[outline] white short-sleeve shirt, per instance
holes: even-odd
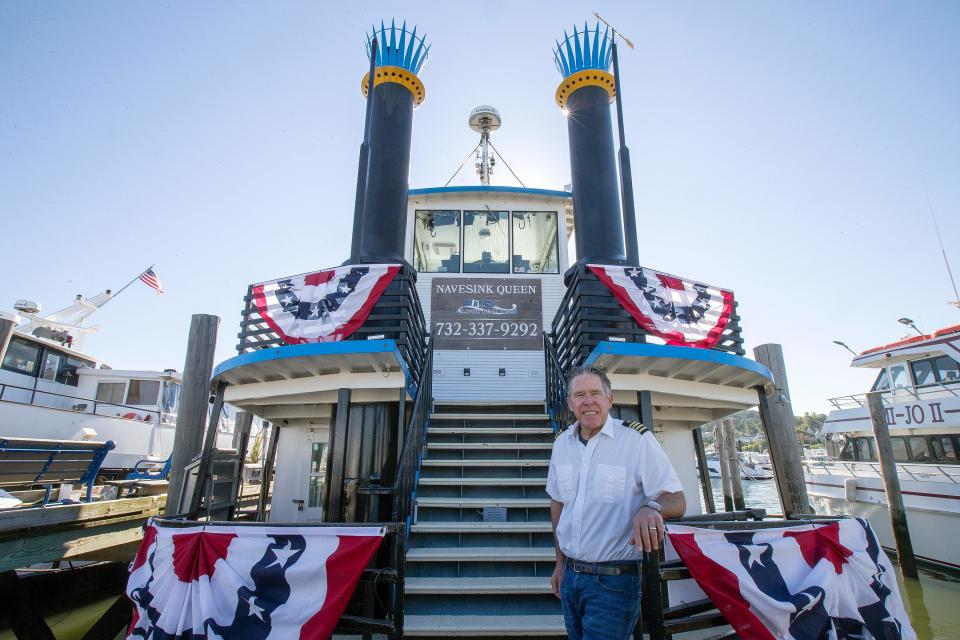
[[[553,447],[547,482],[547,493],[555,500],[564,504],[556,533],[560,549],[567,557],[588,562],[635,560],[642,556],[642,550],[630,544],[633,517],[644,504],[663,493],[682,492],[682,485],[664,450],[651,432],[642,434],[623,425],[622,421],[609,416],[601,430],[584,444],[579,439],[579,424],[574,424],[557,438]]]

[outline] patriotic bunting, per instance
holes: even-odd
[[[610,289],[622,307],[628,311],[637,323],[648,332],[665,340],[667,344],[692,347],[711,348],[717,345],[730,319],[734,303],[733,292],[701,283],[680,278],[643,267],[629,267],[605,265],[588,265],[589,269]]]
[[[214,526],[175,527],[156,520],[148,526],[132,567],[126,592],[134,605],[134,618],[126,637],[170,640],[238,638],[319,640],[329,638],[344,610],[360,576],[383,539],[384,531],[378,527]]]
[[[253,297],[262,318],[286,343],[329,342],[344,340],[363,324],[378,299],[400,269],[400,265],[372,264],[368,265],[348,265],[259,284],[253,287]]]
[[[891,564],[866,520],[843,519],[825,524],[734,532],[668,525],[668,539],[694,578],[743,640],[913,640],[917,637],[905,612]]]

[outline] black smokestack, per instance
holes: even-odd
[[[620,211],[616,161],[614,152],[612,119],[609,105],[614,96],[614,78],[608,71],[610,64],[610,40],[607,29],[600,35],[599,26],[591,33],[585,24],[584,32],[575,31],[571,37],[566,34],[563,43],[558,42],[555,57],[557,67],[564,78],[556,92],[557,104],[567,113],[577,257],[579,263],[624,264],[625,260],[622,219]]]
[[[370,105],[368,158],[361,217],[354,219],[354,237],[358,239],[354,244],[352,262],[368,263],[381,262],[394,263],[403,262],[413,109],[423,101],[425,94],[424,88],[417,75],[427,57],[429,48],[415,30],[408,32],[405,24],[398,30],[393,22],[389,31],[382,25],[379,31],[374,28],[372,38],[377,38],[373,88]],[[368,95],[369,74],[363,79],[363,92]]]

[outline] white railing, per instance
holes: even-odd
[[[881,397],[885,405],[890,405],[900,402],[914,401],[926,398],[944,397],[949,396],[956,397],[960,396],[960,381],[951,381],[946,383],[940,382],[912,387],[899,388],[894,390],[888,390],[881,392]],[[846,409],[867,406],[866,392],[861,394],[848,395],[827,399],[835,409]]]
[[[900,480],[904,481],[953,483],[960,485],[960,465],[905,463],[897,463],[896,467]],[[809,475],[823,475],[848,476],[862,478],[882,478],[882,474],[880,464],[876,462],[862,462],[844,461],[818,462],[804,461],[804,467]]]

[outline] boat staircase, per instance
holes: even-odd
[[[566,637],[559,600],[551,593],[549,582],[555,563],[546,480],[554,434],[542,403],[498,405],[492,403],[454,404],[436,404],[431,415],[415,499],[415,516],[406,560],[404,637]]]

